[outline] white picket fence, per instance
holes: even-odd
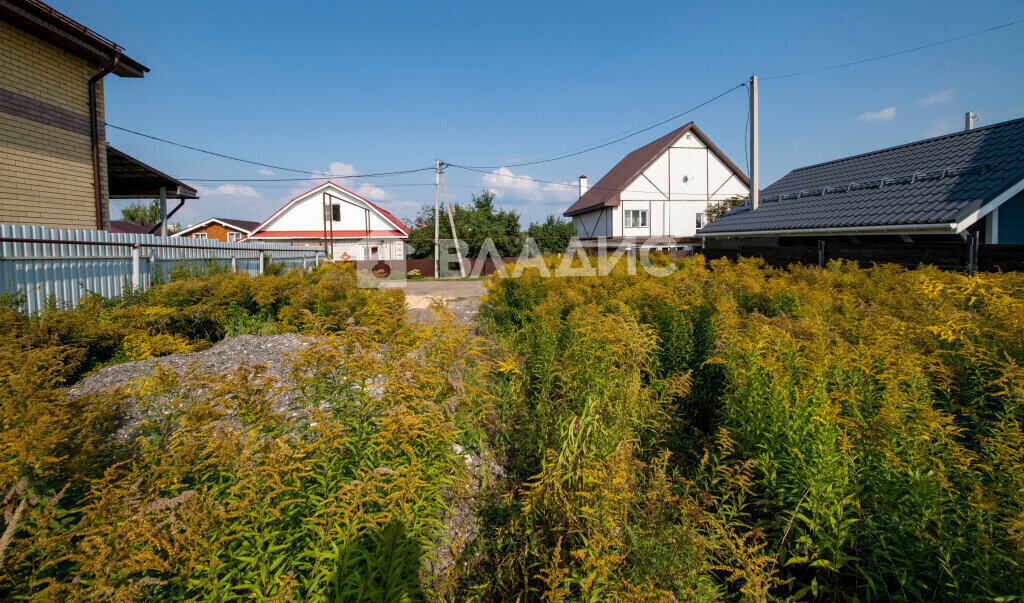
[[[264,257],[275,263],[283,263],[288,268],[299,266],[314,267],[322,256],[322,250],[308,247],[297,247],[284,243],[224,243],[213,240],[165,237],[143,234],[125,234],[91,230],[50,229],[38,226],[0,224],[0,284],[7,293],[22,292],[25,297],[24,311],[37,313],[52,294],[61,305],[72,306],[85,294],[93,293],[108,297],[121,295],[129,288],[143,290],[153,283],[158,272],[165,280],[176,265],[199,264],[213,259],[222,266],[256,275],[263,272]]]

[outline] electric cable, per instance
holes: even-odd
[[[1024,23],[1024,19],[1015,21],[947,39],[907,49],[841,64],[784,74],[760,77],[761,81],[793,77],[848,67],[902,55],[972,37]]]

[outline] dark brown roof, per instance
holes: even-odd
[[[638,177],[679,139],[688,132],[692,132],[700,140],[730,169],[734,172],[743,183],[749,187],[748,177],[693,123],[693,121],[628,154],[568,209],[564,212],[564,216],[572,216],[601,207],[614,207],[620,204],[620,192]]]
[[[109,197],[127,199],[158,198],[160,187],[166,187],[167,198],[186,199],[198,199],[198,193],[194,188],[157,170],[117,149],[108,145],[107,149],[108,171]]]
[[[0,19],[54,45],[99,67],[106,67],[110,65],[115,55],[120,54],[119,64],[114,71],[117,76],[142,78],[149,69],[132,59],[122,54],[122,50],[118,45],[66,16],[39,0],[0,0]]]
[[[155,225],[137,222],[117,220],[110,220],[110,232],[115,233],[144,234],[148,234],[153,229]]]
[[[182,236],[205,227],[213,223],[220,223],[227,227],[244,232],[247,236],[257,227],[261,224],[261,222],[229,218],[222,218],[212,217],[192,225],[174,234],[174,236]]]
[[[222,222],[244,231],[250,232],[256,228],[262,222],[258,221],[254,221],[237,219],[221,218],[214,218]]]

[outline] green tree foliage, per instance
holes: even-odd
[[[520,218],[518,213],[512,210],[502,210],[495,207],[494,202],[495,196],[493,192],[485,190],[472,196],[471,204],[453,204],[453,214],[458,237],[467,244],[469,257],[479,257],[481,247],[485,239],[491,238],[494,242],[497,252],[503,257],[518,256],[521,245]],[[416,218],[409,239],[415,257],[433,257],[434,218],[434,206],[424,205]],[[451,239],[451,230],[445,209],[442,205],[440,216],[440,238]]]
[[[572,224],[555,215],[548,215],[544,221],[531,223],[527,230],[526,235],[535,239],[539,249],[543,253],[565,253],[570,240],[577,235]]]
[[[749,199],[749,197],[736,196],[725,200],[720,201],[710,205],[705,211],[705,223],[710,223]]]
[[[153,200],[147,203],[135,202],[121,209],[121,220],[153,225],[159,223],[161,217],[160,204],[159,200]]]

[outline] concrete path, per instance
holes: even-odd
[[[484,280],[436,280],[408,281],[403,288],[406,296],[406,300],[414,315],[425,317],[429,316],[429,305],[435,299],[442,299],[457,318],[467,323],[474,323],[480,306],[480,299],[486,292],[484,285]],[[384,287],[393,286],[384,281],[380,285]]]

